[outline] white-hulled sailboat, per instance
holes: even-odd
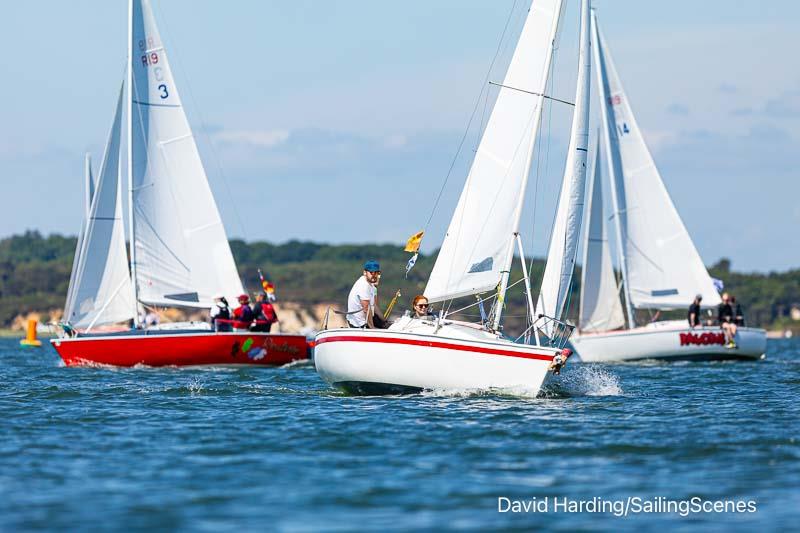
[[[476,390],[490,389],[537,394],[555,357],[559,356],[572,328],[559,321],[572,273],[581,219],[586,162],[590,72],[589,0],[582,0],[578,83],[568,156],[550,251],[541,308],[547,312],[535,313],[519,229],[525,191],[549,76],[553,49],[563,0],[536,0],[531,7],[456,208],[424,292],[430,302],[446,302],[461,297],[496,291],[495,304],[488,320],[478,324],[452,320],[443,312],[435,319],[400,318],[386,330],[358,329],[335,329],[322,331],[316,336],[315,363],[319,375],[333,386],[355,393],[367,394],[412,392],[443,389]],[[531,317],[548,314],[535,320],[517,341],[501,334],[501,320],[515,248],[519,251]]]
[[[215,296],[224,296],[232,303],[243,290],[227,237],[174,82],[167,57],[148,0],[129,1],[128,67],[96,186],[87,169],[87,202],[91,209],[80,234],[65,311],[66,335],[51,342],[67,365],[96,364],[123,366],[281,364],[309,357],[305,336],[243,331],[213,331],[207,323],[166,324],[160,327],[145,329],[139,323],[139,306],[209,309]],[[131,254],[129,271],[120,201],[123,173],[128,177]],[[97,332],[99,326],[133,320],[137,329],[117,333]],[[128,162],[124,172],[122,162]]]
[[[578,333],[570,340],[581,360],[588,362],[657,359],[705,360],[710,359],[756,359],[762,357],[766,349],[766,333],[763,329],[738,327],[735,349],[725,347],[723,331],[717,326],[689,327],[687,320],[662,320],[637,327],[635,310],[687,310],[697,294],[702,295],[703,306],[713,307],[720,303],[719,294],[669,196],[640,131],[593,12],[592,17],[592,36],[603,124],[602,132],[609,176],[623,290],[627,311],[626,326],[604,229],[600,176],[599,150],[591,182],[585,239],[581,302]]]

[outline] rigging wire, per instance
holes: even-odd
[[[499,55],[508,29],[514,13],[518,0],[514,0],[499,41],[493,58],[490,63],[479,94],[465,130],[438,194],[434,203],[433,207],[424,227],[425,232],[428,228],[444,192],[445,188],[450,177],[469,133],[473,121],[480,105],[481,98],[486,89],[488,97],[488,83],[492,70]]]

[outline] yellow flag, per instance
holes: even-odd
[[[423,235],[424,235],[424,231],[420,231],[409,238],[405,247],[404,251],[412,253],[418,252]]]

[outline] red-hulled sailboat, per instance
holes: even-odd
[[[50,341],[67,365],[159,366],[212,365],[279,365],[308,358],[308,345],[305,336],[245,331],[214,331],[208,323],[189,322],[144,328],[139,318],[141,306],[210,309],[214,297],[224,295],[230,302],[244,292],[218,211],[170,70],[169,63],[148,0],[129,0],[128,71],[120,93],[100,172],[95,183],[87,158],[87,214],[79,238],[65,309],[63,335]],[[123,173],[128,179],[131,254],[129,271],[120,197]],[[109,325],[132,322],[135,329],[108,332]]]

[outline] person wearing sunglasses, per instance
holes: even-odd
[[[379,263],[374,260],[369,260],[364,264],[362,276],[358,278],[352,287],[348,297],[348,305],[346,318],[349,325],[354,328],[380,328],[384,326],[382,317],[378,310],[378,299],[377,288],[380,278],[381,272]]]
[[[427,298],[423,295],[418,295],[414,297],[412,304],[414,313],[414,318],[423,319],[429,319],[434,315],[430,311],[430,307]]]

